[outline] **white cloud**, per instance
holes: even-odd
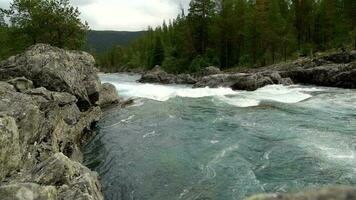
[[[81,16],[83,21],[87,21],[92,29],[97,30],[118,30],[133,31],[146,29],[149,25],[154,27],[162,24],[163,20],[168,20],[176,17],[180,10],[180,5],[186,8],[189,3],[189,0],[70,0],[73,5],[78,7],[82,14]],[[10,0],[0,0],[0,8],[8,7]]]

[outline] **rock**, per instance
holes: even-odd
[[[79,163],[71,160],[61,153],[57,153],[52,156],[43,162],[34,167],[33,169],[27,172],[23,175],[16,181],[25,182],[25,183],[30,182],[41,185],[50,185],[55,186],[58,190],[58,199],[75,199],[102,200],[101,188],[97,173],[91,171]]]
[[[345,52],[341,52],[343,53],[337,53],[329,55],[324,57],[323,59],[331,62],[339,64],[342,63],[347,63],[351,62],[353,58],[352,57],[349,53]]]
[[[193,84],[197,82],[197,80],[190,75],[188,74],[182,74],[176,75],[170,74],[164,71],[161,67],[157,66],[156,67],[142,75],[142,76],[139,81],[139,82],[146,83],[152,83],[171,84]]]
[[[88,131],[92,129],[92,124],[99,120],[101,113],[100,108],[96,107],[91,107],[87,112],[81,112],[76,104],[77,100],[74,96],[68,93],[58,92],[53,92],[49,91],[44,88],[38,88],[26,91],[26,93],[21,93],[14,90],[9,90],[12,86],[3,82],[0,85],[0,92],[3,96],[0,100],[0,109],[2,114],[13,118],[17,123],[20,147],[20,152],[14,156],[19,156],[21,161],[21,166],[25,168],[46,159],[52,154],[58,152],[63,152],[68,156],[76,160],[81,160],[79,148],[80,144],[77,142],[84,138],[89,138]]]
[[[293,85],[294,83],[291,78],[282,78],[280,84],[288,86],[289,85]]]
[[[46,45],[35,45],[24,53],[10,58],[0,63],[0,79],[5,81],[0,81],[0,197],[7,199],[57,199],[64,200],[68,199],[99,200],[103,199],[99,182],[96,174],[79,163],[83,160],[80,148],[93,134],[95,123],[100,119],[101,113],[100,107],[96,106],[99,99],[99,90],[100,82],[93,66],[93,58],[88,54],[79,52],[63,50]],[[109,88],[107,94],[103,95],[107,102],[114,101],[112,96],[113,89]],[[105,84],[104,89],[109,87]]]
[[[336,187],[332,187],[321,189],[320,190],[303,192],[291,194],[263,194],[252,196],[254,197],[247,198],[247,200],[349,200],[356,199],[356,188],[351,187],[347,186],[338,186]]]
[[[235,90],[254,90],[270,84],[277,84],[290,85],[295,83],[300,84],[311,84],[321,86],[334,87],[349,88],[353,89],[356,88],[356,59],[352,53],[342,52],[344,53],[333,54],[316,59],[302,58],[292,62],[279,64],[261,68],[249,70],[245,73],[225,74],[221,74],[206,76],[200,79],[193,87],[230,87]]]
[[[236,74],[220,74],[208,76],[203,77],[199,82],[194,85],[194,87],[205,87],[207,86],[212,88],[223,87],[230,87],[234,90],[243,90],[252,91],[269,84],[274,84],[273,80],[268,76],[265,76],[261,74],[234,73]]]
[[[21,158],[20,149],[19,132],[14,118],[7,116],[0,116],[0,172],[0,180],[4,179],[8,174],[10,172],[17,169],[20,163]]]
[[[197,78],[196,80],[195,78],[188,74],[180,74],[176,76],[174,83],[179,84],[195,84],[197,82]]]
[[[18,77],[25,77],[33,82],[35,87],[44,87],[49,90],[53,91],[70,93],[78,98],[78,105],[84,111],[99,100],[99,89],[100,83],[97,74],[97,70],[94,66],[94,58],[89,54],[83,52],[73,51],[66,51],[58,48],[43,44],[39,44],[31,47],[24,53],[10,58],[4,61],[0,62],[0,80],[7,80]]]
[[[58,199],[57,192],[56,188],[53,186],[42,186],[38,184],[32,183],[17,183],[13,184],[12,184],[1,186],[0,187],[0,196],[2,200],[56,200]]]
[[[174,75],[166,73],[166,72],[162,70],[160,66],[156,66],[150,71],[149,71],[142,75],[141,80],[140,78],[139,82],[146,83],[155,83],[170,84],[174,83]]]
[[[205,68],[202,73],[203,73],[203,76],[207,76],[214,75],[222,73],[220,69],[216,67],[212,66]]]
[[[24,92],[28,90],[33,88],[33,82],[29,80],[24,77],[17,77],[19,78],[15,78],[8,81],[8,83],[9,83],[15,87],[17,91],[22,92]]]
[[[104,83],[103,85],[102,83],[100,90],[100,94],[98,104],[103,108],[111,105],[118,104],[120,100],[118,93],[114,85],[113,85],[109,83]]]

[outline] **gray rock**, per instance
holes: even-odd
[[[58,48],[43,44],[39,44],[31,47],[24,53],[10,58],[4,61],[0,62],[0,80],[7,80],[18,77],[25,77],[34,83],[35,87],[44,87],[52,91],[63,92],[67,92],[77,97],[81,109],[87,109],[98,101],[99,97],[99,89],[100,83],[97,74],[97,70],[94,66],[94,58],[89,54],[83,52],[73,51],[66,51]]]
[[[92,135],[94,126],[101,116],[101,108],[96,106],[99,99],[99,80],[93,65],[93,58],[89,54],[71,51],[66,51],[46,45],[35,45],[23,54],[12,57],[5,61],[0,63],[0,79],[6,81],[0,81],[0,197],[7,199],[52,199],[69,200],[73,199],[94,200],[99,200],[103,199],[99,182],[96,174],[80,164],[82,157],[80,146],[86,142]]]
[[[75,199],[102,200],[101,188],[97,173],[91,171],[79,163],[71,160],[67,157],[61,153],[57,153],[52,156],[43,162],[39,164],[29,171],[22,175],[17,181],[24,182],[30,182],[41,185],[50,185],[55,186],[58,190],[58,199]]]
[[[57,189],[53,186],[42,186],[38,184],[32,183],[19,183],[15,184],[11,184],[2,186],[0,186],[0,196],[2,200],[57,200],[58,198],[57,193]]]
[[[161,67],[157,66],[156,67],[142,75],[142,76],[139,80],[139,82],[146,83],[152,83],[171,84],[193,84],[197,82],[197,80],[190,75],[188,74],[182,74],[176,75],[170,74],[164,71]]]
[[[247,200],[352,200],[356,199],[356,188],[348,186],[338,186],[336,187],[331,187],[318,190],[302,192],[298,193],[275,194],[263,194],[252,196],[254,197],[247,198]]]
[[[277,84],[290,85],[295,83],[302,84],[311,84],[321,86],[348,88],[356,88],[356,62],[353,53],[338,53],[316,59],[302,58],[292,62],[279,64],[261,68],[249,70],[245,73],[225,74],[212,75],[201,78],[193,87],[230,87],[235,90],[254,90],[270,84]]]
[[[7,116],[0,116],[0,172],[0,180],[4,179],[8,174],[10,172],[17,169],[20,163],[21,158],[20,149],[19,132],[14,118]]]
[[[179,84],[195,84],[197,81],[197,79],[196,79],[189,74],[180,74],[176,76],[174,83]]]
[[[100,94],[98,104],[103,108],[111,105],[118,104],[120,101],[120,97],[119,99],[118,93],[114,85],[113,85],[109,83],[104,83],[103,85],[102,83],[100,90]]]
[[[28,90],[33,88],[33,82],[29,80],[24,77],[17,77],[19,78],[15,78],[8,81],[8,83],[12,84],[16,89],[16,90],[20,92],[24,92]]]
[[[205,68],[202,73],[203,73],[203,76],[207,76],[214,75],[222,73],[220,69],[218,67],[210,66],[206,68]]]

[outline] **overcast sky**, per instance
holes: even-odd
[[[164,19],[168,20],[176,17],[179,12],[181,6],[187,8],[190,0],[70,0],[74,6],[78,6],[82,14],[82,20],[87,21],[93,30],[107,30],[130,31],[144,30],[149,26],[154,26],[161,25]],[[12,0],[0,0],[0,8],[7,8]]]

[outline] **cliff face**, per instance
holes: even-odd
[[[107,86],[101,86],[94,64],[93,56],[83,52],[67,51],[46,45],[40,44],[30,48],[24,53],[10,58],[0,63],[0,176],[0,199],[85,199],[98,200],[103,199],[98,175],[80,164],[82,157],[79,146],[92,134],[94,125],[100,119],[101,113],[100,104],[107,105],[119,102],[116,90]],[[101,97],[101,90],[104,91]]]

